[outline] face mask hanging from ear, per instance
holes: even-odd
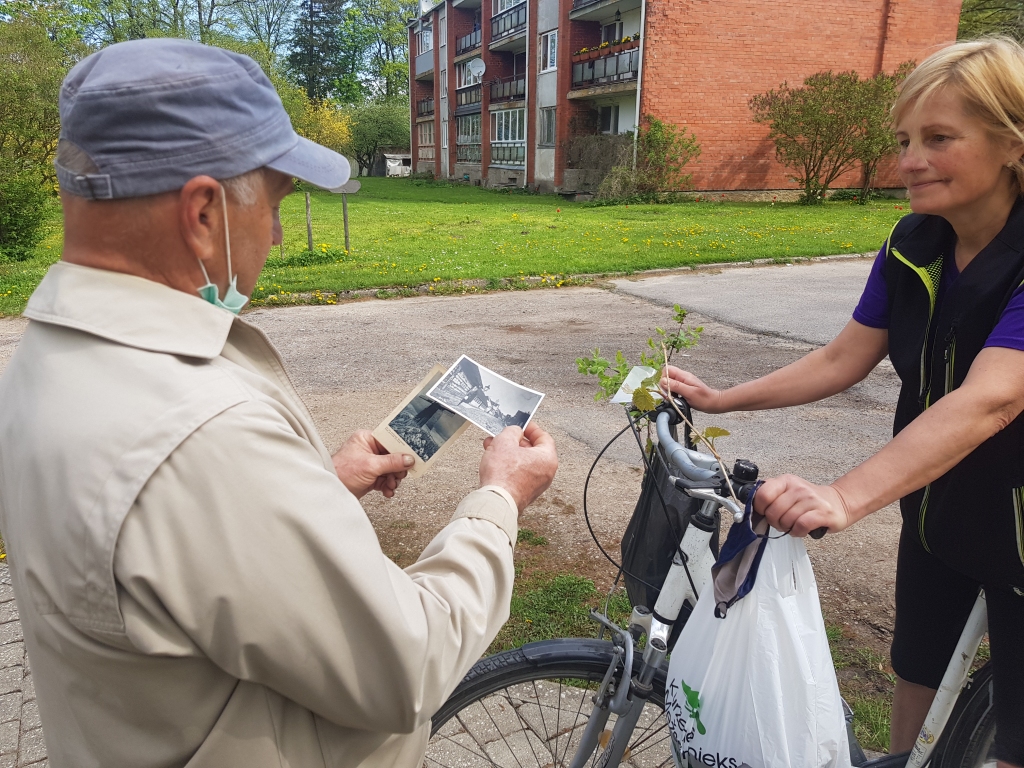
[[[200,297],[212,304],[237,315],[250,299],[237,290],[237,275],[232,274],[230,239],[225,189],[222,184],[220,188],[222,200],[224,219],[227,271],[230,281],[223,300],[219,296],[219,288],[211,282],[201,259],[197,259],[207,283],[198,289]]]

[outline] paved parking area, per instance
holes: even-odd
[[[827,341],[847,320],[871,265],[868,259],[785,266],[707,270],[616,281],[606,288],[512,291],[464,297],[429,297],[252,311],[246,315],[276,343],[328,446],[333,449],[356,428],[373,428],[434,363],[450,364],[463,352],[498,372],[547,395],[536,418],[554,434],[562,464],[551,490],[524,514],[523,525],[548,537],[547,564],[609,582],[614,573],[589,538],[581,515],[583,480],[598,451],[625,423],[620,409],[594,401],[595,382],[577,374],[574,359],[598,347],[609,357],[621,348],[635,360],[655,326],[668,327],[673,302],[694,310],[693,321],[706,326],[702,343],[677,361],[715,386],[728,386],[771,371]],[[771,413],[743,413],[700,419],[699,426],[714,422],[733,433],[719,445],[726,457],[755,458],[765,475],[794,471],[820,483],[836,478],[887,441],[899,382],[885,364],[860,385],[822,403]],[[900,518],[892,508],[871,516],[849,532],[808,543],[827,618],[884,643],[891,629],[893,576]],[[403,485],[395,501],[371,498],[364,504],[387,554],[401,564],[412,561],[430,538],[447,522],[459,499],[475,485],[482,432],[470,430],[430,474]],[[0,566],[0,766],[45,766],[45,749],[6,564]],[[638,494],[640,470],[636,447],[622,439],[595,472],[589,499],[594,526],[606,547],[615,551]],[[0,372],[6,364],[27,324],[21,319],[0,320]]]

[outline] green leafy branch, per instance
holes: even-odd
[[[704,327],[688,327],[686,321],[688,312],[677,304],[673,308],[673,319],[678,327],[672,331],[667,331],[659,327],[655,329],[656,335],[647,339],[647,349],[641,352],[639,365],[654,369],[655,373],[643,381],[632,393],[634,408],[640,412],[648,412],[656,407],[656,395],[660,398],[659,383],[662,371],[671,361],[673,355],[681,350],[695,347],[699,342]],[[602,357],[599,349],[594,349],[592,356],[578,358],[576,362],[579,373],[598,377],[599,390],[595,395],[595,400],[611,398],[619,391],[633,366],[627,359],[621,350],[616,352],[614,362]]]

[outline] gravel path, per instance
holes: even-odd
[[[635,358],[655,326],[668,326],[674,300],[696,309],[691,318],[705,327],[703,343],[679,361],[716,387],[739,383],[792,361],[826,339],[845,320],[870,265],[866,260],[793,266],[688,272],[596,287],[354,302],[336,306],[260,309],[247,314],[280,348],[296,386],[332,450],[355,428],[374,428],[434,363],[448,365],[464,353],[513,380],[547,394],[536,419],[554,434],[562,462],[553,486],[524,516],[522,525],[544,535],[551,543],[531,566],[580,573],[606,586],[615,573],[591,541],[582,516],[582,484],[598,450],[625,424],[620,409],[593,401],[594,382],[577,374],[574,359],[598,346],[610,358],[618,348]],[[822,403],[771,413],[749,413],[699,419],[699,425],[717,424],[733,432],[719,443],[724,456],[754,459],[765,476],[791,471],[818,482],[834,479],[881,447],[889,437],[898,384],[891,367],[882,366],[859,386]],[[892,625],[892,595],[899,516],[887,508],[849,531],[809,544],[828,622],[841,624],[882,650]],[[426,542],[446,523],[460,498],[475,486],[482,432],[472,427],[428,475],[404,485],[395,499],[370,498],[365,505],[387,554],[403,565],[413,561]],[[44,755],[5,568],[0,576],[0,654],[5,693],[0,699],[0,766],[33,764]],[[594,527],[605,546],[614,552],[637,497],[641,473],[636,447],[623,438],[595,471],[589,501]],[[0,320],[0,371],[27,325],[23,319]],[[779,307],[805,308],[781,319]]]

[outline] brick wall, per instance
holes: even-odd
[[[734,190],[794,187],[786,170],[774,158],[774,145],[768,140],[766,127],[753,123],[747,103],[751,96],[779,86],[784,81],[798,85],[807,76],[823,69],[854,70],[864,78],[881,70],[891,72],[905,59],[920,60],[955,39],[962,0],[844,0],[825,5],[811,0],[781,0],[768,4],[760,0],[648,0],[642,87],[642,113],[692,128],[703,150],[700,158],[691,166],[696,189]],[[879,182],[886,186],[900,186],[892,162],[879,171]],[[858,170],[844,177],[837,186],[859,186]]]

